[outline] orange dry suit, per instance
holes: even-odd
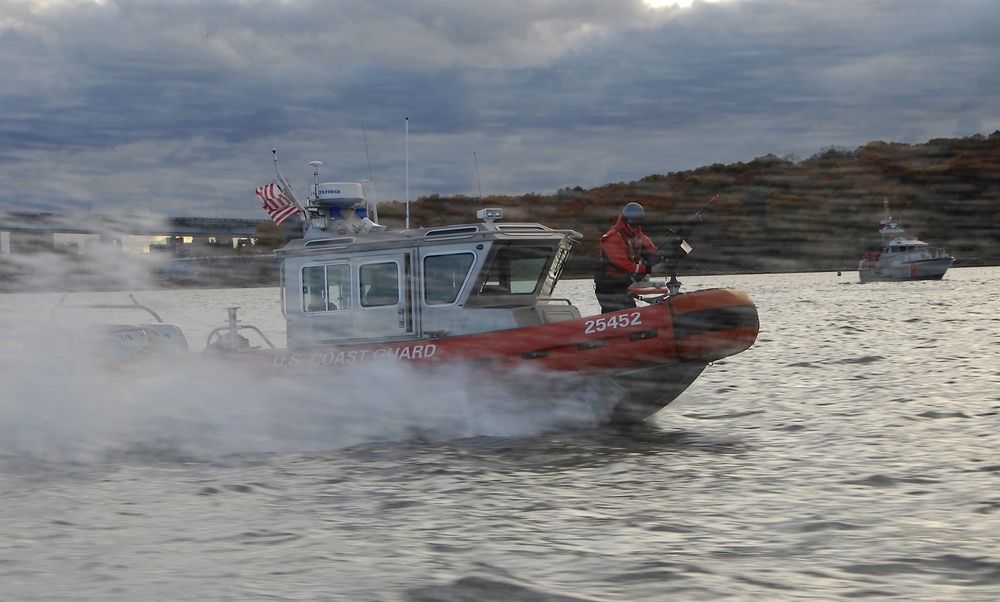
[[[595,275],[595,291],[602,308],[602,313],[635,307],[635,300],[628,292],[628,287],[635,281],[648,274],[651,268],[647,263],[650,254],[657,249],[655,245],[642,231],[641,226],[637,225],[633,231],[629,229],[623,217],[619,216],[615,226],[603,235],[600,242],[600,262]]]

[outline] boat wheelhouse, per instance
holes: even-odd
[[[479,215],[488,217],[481,223],[411,230],[346,233],[353,226],[340,215],[333,235],[324,235],[328,230],[310,229],[302,239],[291,241],[277,253],[282,260],[282,282],[289,348],[296,348],[365,341],[403,341],[409,339],[437,338],[527,327],[581,317],[578,309],[564,299],[556,299],[551,296],[580,233],[568,230],[553,230],[539,224],[500,224],[501,209],[485,209]],[[355,207],[356,226],[364,219]]]

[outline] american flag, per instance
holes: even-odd
[[[256,188],[256,193],[262,200],[263,207],[275,223],[279,225],[290,216],[299,212],[298,207],[273,183]]]

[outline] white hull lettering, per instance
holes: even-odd
[[[607,317],[601,317],[594,319],[586,320],[585,334],[594,334],[602,332],[606,330],[624,328],[632,326],[637,326],[642,324],[641,315],[639,311],[634,311],[629,313]]]
[[[318,352],[307,356],[297,353],[284,353],[276,355],[273,360],[273,365],[278,368],[295,367],[304,365],[315,366],[325,366],[348,365],[367,361],[388,359],[401,360],[414,360],[431,358],[436,354],[437,348],[435,344],[425,344],[402,347],[389,347],[372,350],[368,349],[341,351]]]
[[[301,361],[300,354],[296,353],[291,354],[283,353],[274,356],[273,363],[274,366],[279,368],[288,367],[294,367],[299,365]]]

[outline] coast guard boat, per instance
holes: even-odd
[[[304,371],[343,370],[368,362],[404,362],[423,365],[456,363],[508,377],[520,367],[531,367],[540,372],[580,372],[610,380],[625,392],[609,418],[616,422],[641,422],[674,400],[713,362],[745,351],[756,341],[759,325],[757,309],[748,295],[738,290],[714,289],[680,293],[674,272],[677,261],[690,247],[678,236],[662,247],[671,270],[671,283],[647,283],[633,290],[646,302],[644,307],[585,317],[569,300],[552,296],[580,234],[535,223],[504,222],[502,208],[481,208],[474,223],[410,229],[408,214],[406,228],[394,232],[377,223],[377,209],[367,201],[366,186],[353,182],[319,182],[319,162],[313,162],[315,182],[307,204],[300,204],[277,168],[278,180],[258,190],[267,210],[293,238],[279,251],[281,302],[286,324],[287,348],[278,349],[270,343],[252,345],[260,329],[241,323],[230,307],[228,324],[210,332],[205,351],[215,351],[256,370],[294,374]]]
[[[911,236],[907,236],[904,229],[891,218],[888,199],[884,199],[884,218],[881,223],[882,249],[869,252],[862,256],[858,269],[861,282],[911,280],[940,280],[954,261],[953,257],[947,254],[944,248],[933,248],[925,242]]]

